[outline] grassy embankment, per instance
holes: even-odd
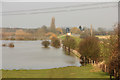
[[[81,40],[79,36],[75,37],[77,36],[71,36],[76,40],[77,44],[78,45]],[[58,36],[58,38],[63,39],[61,40],[65,39],[66,35],[61,35],[63,36]]]
[[[91,65],[86,65],[88,66],[74,67],[73,66],[69,67],[57,68],[50,69],[34,70],[3,70],[2,73],[3,76],[1,77],[6,78],[109,78],[108,74],[103,72],[99,69],[95,67],[94,67]]]

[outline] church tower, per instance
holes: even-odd
[[[55,33],[56,31],[56,30],[55,27],[56,29],[55,24],[55,19],[56,18],[52,17],[51,25],[50,28],[51,32]]]

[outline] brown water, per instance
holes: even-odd
[[[14,48],[4,47],[2,49],[2,69],[45,69],[54,68],[70,66],[80,66],[79,60],[78,58],[74,56],[66,55],[66,54],[62,48],[57,49],[50,46],[49,48],[45,48],[41,45],[41,41],[4,41],[1,43],[8,43],[12,42],[16,45],[15,46]]]

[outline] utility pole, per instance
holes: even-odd
[[[93,35],[92,24],[91,23],[90,34],[92,38]]]

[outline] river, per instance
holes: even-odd
[[[2,69],[10,69],[8,70],[17,69],[45,69],[56,68],[70,66],[80,66],[80,62],[78,58],[76,56],[72,55],[66,55],[65,51],[61,48],[56,49],[56,48],[50,46],[49,48],[44,48],[41,44],[42,41],[2,41],[2,43],[8,43],[13,42],[15,46],[14,48],[4,47],[2,47]]]

